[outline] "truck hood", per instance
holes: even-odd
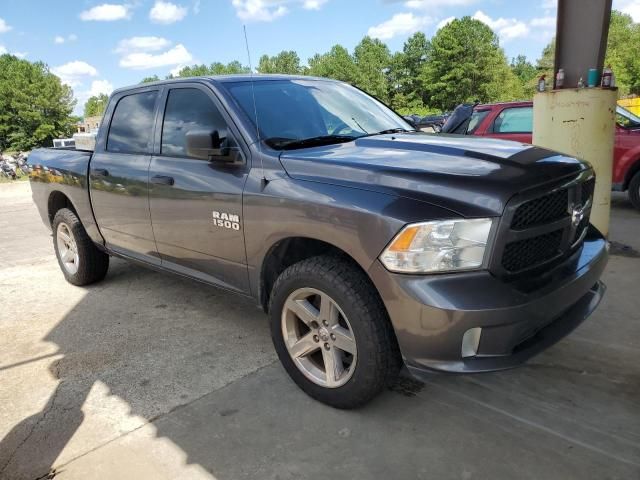
[[[570,176],[590,168],[587,163],[548,150],[521,143],[476,137],[439,134],[410,133],[365,137],[348,143],[284,152],[279,156],[288,175],[296,179],[328,183],[369,190],[418,200],[447,209],[466,217],[500,216],[510,198],[519,192]]]

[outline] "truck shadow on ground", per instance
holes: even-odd
[[[59,382],[43,410],[19,422],[0,443],[0,478],[53,478],[55,467],[66,463],[151,421],[158,437],[168,438],[186,454],[187,464],[197,464],[216,478],[326,478],[327,474],[340,478],[412,478],[429,473],[437,478],[477,475],[483,478],[516,478],[523,468],[537,478],[594,478],[594,472],[615,473],[631,478],[640,472],[640,408],[637,404],[640,380],[636,349],[622,352],[594,344],[587,353],[581,341],[569,339],[524,369],[476,377],[435,376],[424,385],[406,378],[362,410],[349,412],[334,410],[312,401],[295,387],[275,360],[265,315],[249,300],[196,283],[115,261],[105,282],[86,289],[86,295],[43,339],[57,345],[62,358],[51,363],[48,370]],[[112,408],[114,395],[129,411],[111,415],[99,410]],[[486,462],[498,452],[514,461]],[[611,415],[606,419],[594,414],[606,406]]]

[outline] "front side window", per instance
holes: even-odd
[[[186,134],[191,131],[218,132],[220,138],[225,138],[227,134],[227,124],[217,108],[209,97],[199,89],[191,88],[172,89],[168,95],[162,130],[162,144],[161,151],[162,155],[179,156],[187,156],[186,143]]]
[[[258,124],[261,138],[275,148],[284,148],[288,144],[297,143],[302,140],[327,137],[350,139],[391,130],[414,130],[407,122],[380,102],[355,88],[339,82],[301,79],[299,80],[263,80],[252,83],[247,81],[229,83],[225,84],[231,95],[253,123]]]
[[[505,109],[499,114],[494,123],[494,133],[531,133],[533,128],[533,107],[517,107],[515,108],[509,108]]]
[[[155,108],[158,92],[154,91],[126,95],[120,99],[116,106],[111,123],[107,140],[107,151],[119,153],[150,153],[152,149],[152,136]]]

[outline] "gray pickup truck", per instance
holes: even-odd
[[[574,158],[529,145],[489,139],[419,133],[389,108],[352,86],[332,80],[305,77],[243,75],[170,80],[118,90],[112,94],[93,151],[40,149],[30,155],[32,196],[46,225],[52,229],[54,249],[65,278],[74,285],[86,285],[104,279],[112,255],[213,285],[254,299],[269,315],[274,346],[288,374],[308,395],[337,408],[354,408],[365,403],[394,381],[403,365],[418,378],[431,370],[461,373],[493,371],[517,366],[565,336],[592,313],[605,293],[600,278],[608,257],[607,241],[589,222],[595,179],[590,166]]]

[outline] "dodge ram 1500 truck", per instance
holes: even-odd
[[[40,149],[30,155],[32,196],[46,225],[52,229],[54,249],[65,278],[76,286],[103,280],[113,255],[252,297],[269,315],[273,343],[284,368],[299,387],[316,399],[341,409],[361,406],[394,380],[404,364],[417,377],[430,370],[462,373],[491,371],[514,367],[561,339],[592,313],[605,293],[600,278],[608,257],[607,241],[589,222],[595,179],[589,164],[540,148],[502,140],[416,133],[406,121],[378,101],[352,86],[336,81],[306,77],[249,75],[176,79],[117,90],[111,96],[93,151]]]

